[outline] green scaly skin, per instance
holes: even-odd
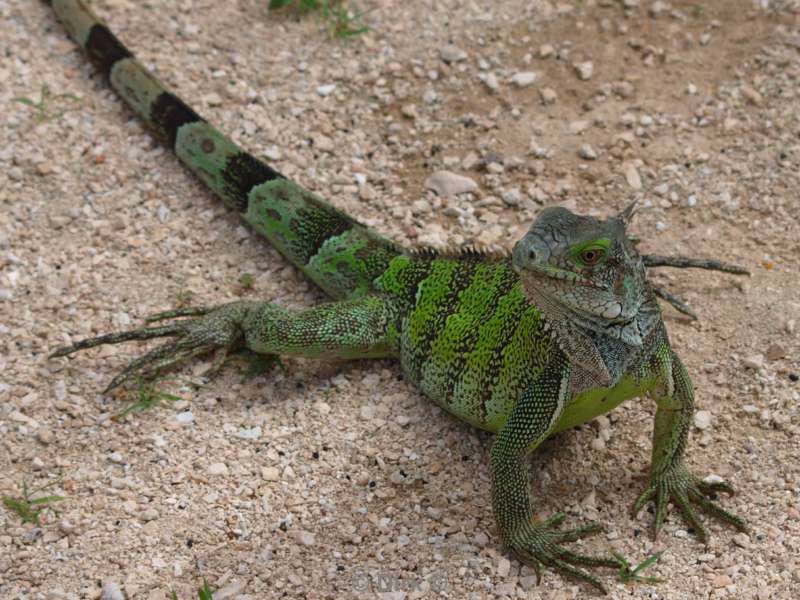
[[[109,390],[137,375],[151,375],[196,355],[213,352],[215,371],[231,351],[242,349],[264,354],[338,358],[399,357],[404,373],[433,401],[460,419],[498,435],[491,451],[492,503],[502,540],[520,559],[538,569],[544,565],[605,590],[602,582],[579,567],[620,567],[617,558],[579,555],[561,545],[600,530],[596,523],[560,531],[561,512],[542,522],[534,520],[526,458],[548,436],[609,411],[626,399],[649,394],[657,401],[650,484],[634,503],[635,513],[652,498],[656,503],[654,535],[661,529],[669,500],[703,541],[708,537],[691,503],[743,530],[745,523],[708,500],[707,494],[732,490],[727,483],[705,484],[686,470],[683,459],[694,403],[691,380],[670,345],[655,296],[662,296],[684,313],[689,307],[647,281],[645,266],[697,267],[739,273],[745,270],[714,261],[677,257],[639,256],[625,230],[633,209],[605,220],[579,216],[561,208],[545,209],[509,257],[472,251],[444,254],[404,249],[292,182],[230,141],[156,80],[80,0],[51,0],[58,17],[119,94],[191,171],[335,301],[294,313],[265,302],[237,302],[209,309],[193,308],[164,313],[156,319],[186,317],[160,326],[110,334],[57,349],[52,356],[62,356],[101,344],[166,337],[174,338],[134,361],[109,384]]]

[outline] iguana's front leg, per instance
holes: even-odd
[[[220,366],[229,352],[238,348],[245,348],[258,353],[312,357],[359,358],[391,356],[392,350],[387,331],[391,316],[390,306],[382,297],[367,296],[354,300],[328,303],[300,311],[290,311],[270,303],[245,301],[232,303],[211,309],[193,309],[164,314],[176,316],[190,314],[196,316],[157,327],[135,329],[83,340],[69,346],[57,349],[51,356],[57,357],[95,346],[162,337],[176,337],[133,361],[111,381],[107,392],[138,374],[151,375],[171,367],[187,358],[211,352],[215,353],[212,371]]]
[[[677,355],[666,344],[658,353],[659,367],[663,374],[663,382],[655,391],[654,395],[658,406],[654,426],[651,471],[651,480],[647,489],[636,499],[632,510],[634,517],[651,498],[656,504],[653,534],[657,535],[664,522],[668,502],[672,500],[686,522],[704,543],[709,535],[697,517],[692,502],[698,505],[705,511],[745,532],[746,526],[742,519],[724,510],[707,497],[720,490],[732,495],[734,489],[726,482],[707,483],[690,473],[684,464],[683,455],[694,410],[694,398],[691,380]]]
[[[594,567],[601,566],[619,568],[621,563],[613,557],[596,557],[575,553],[563,547],[561,543],[576,540],[600,530],[599,524],[590,523],[571,530],[560,530],[556,528],[565,518],[564,513],[557,513],[542,522],[535,521],[530,501],[527,457],[549,434],[563,412],[569,393],[570,366],[566,358],[560,355],[550,362],[534,383],[518,401],[505,425],[498,434],[491,452],[492,498],[493,508],[502,539],[520,560],[534,567],[538,576],[542,564],[564,574],[588,582],[605,594],[605,587],[597,578],[573,565]]]

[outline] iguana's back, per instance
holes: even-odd
[[[509,259],[476,252],[466,252],[450,256],[427,252],[420,254],[404,255],[393,258],[384,274],[377,279],[376,287],[390,298],[397,311],[391,334],[405,373],[428,397],[450,412],[476,426],[496,432],[508,418],[515,400],[530,384],[554,352],[560,352],[545,328],[541,315],[523,293],[518,275],[512,269]]]

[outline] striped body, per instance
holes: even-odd
[[[514,401],[531,382],[557,348],[544,330],[541,315],[523,295],[519,279],[507,259],[490,260],[478,254],[466,254],[458,257],[417,255],[396,257],[376,283],[378,288],[390,297],[398,310],[390,335],[406,376],[432,400],[460,418],[484,429],[497,431],[507,419]]]
[[[498,434],[491,450],[492,504],[502,540],[520,559],[538,569],[541,563],[605,589],[597,579],[571,565],[621,567],[620,560],[572,553],[560,545],[598,530],[593,524],[569,531],[555,529],[564,515],[537,522],[531,504],[527,455],[550,435],[606,412],[628,398],[650,393],[659,405],[655,420],[650,484],[633,506],[637,510],[650,499],[656,500],[655,529],[662,525],[669,499],[702,538],[706,534],[690,506],[690,500],[743,530],[744,522],[713,504],[705,494],[732,489],[726,484],[704,484],[686,470],[683,458],[694,407],[693,387],[684,367],[670,347],[658,304],[640,258],[624,230],[633,213],[632,207],[607,220],[573,214],[560,206],[543,210],[508,258],[471,251],[452,255],[405,250],[283,176],[233,143],[155,79],[80,0],[51,0],[54,11],[122,98],[207,186],[335,301],[294,312],[267,302],[240,301],[214,308],[170,311],[169,317],[192,316],[157,327],[135,329],[87,339],[57,350],[52,356],[63,356],[102,344],[166,337],[175,337],[131,362],[109,385],[109,390],[139,374],[152,374],[196,355],[214,352],[217,367],[229,351],[240,348],[263,354],[342,358],[399,357],[406,377],[436,403],[464,421]]]

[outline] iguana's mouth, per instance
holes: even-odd
[[[514,269],[521,275],[524,272],[540,279],[553,280],[564,282],[569,284],[583,286],[609,292],[611,291],[608,286],[600,285],[590,280],[575,272],[548,265],[530,265],[520,266],[514,265]]]
[[[567,305],[571,311],[582,318],[590,320],[601,320],[597,325],[608,329],[627,325],[636,319],[636,314],[626,314],[622,303],[615,298],[611,287],[598,284],[574,272],[547,265],[526,265],[521,267],[517,266],[514,267],[518,274],[524,274],[539,280],[546,281],[551,285],[562,286],[567,289],[574,286],[589,288],[603,292],[609,295],[603,309],[590,310],[586,307],[569,301],[550,290],[546,288],[539,290],[539,293],[550,297],[558,303]]]

